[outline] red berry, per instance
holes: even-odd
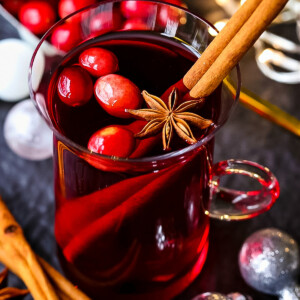
[[[141,107],[142,101],[141,93],[138,87],[132,82],[128,79],[120,75],[115,74],[111,74],[99,78],[96,82],[94,86],[94,93],[96,98],[98,102],[105,111],[113,116],[121,118],[129,118],[132,116],[124,109],[137,109]]]
[[[61,100],[66,104],[70,106],[77,106],[85,104],[89,101],[93,94],[93,83],[89,73],[85,70],[78,66],[65,67],[59,76],[57,87],[58,94]]]
[[[35,34],[39,35],[45,33],[54,23],[56,19],[56,14],[52,6],[46,2],[42,1],[32,1],[24,4],[21,8],[19,12],[19,18],[21,23],[31,31]]]
[[[4,8],[9,12],[15,16],[18,16],[19,12],[21,8],[27,1],[23,0],[4,0],[3,3]]]
[[[53,31],[51,38],[51,43],[58,49],[67,52],[73,48],[81,42],[81,30],[78,24],[69,22],[59,26]]]
[[[96,35],[101,35],[113,30],[118,30],[120,27],[122,22],[120,14],[116,12],[107,11],[103,11],[92,17],[89,24],[91,34],[95,36]]]
[[[119,67],[118,66],[118,60],[116,56],[110,51],[105,49],[99,48],[90,48],[84,51],[83,51],[79,57],[79,62],[81,66],[94,76],[98,77],[113,73],[118,71]]]
[[[121,4],[121,10],[125,18],[146,18],[152,14],[155,13],[156,7],[153,3],[149,3],[141,1],[122,1]]]
[[[88,149],[99,154],[121,157],[128,157],[132,153],[135,148],[135,139],[133,134],[131,131],[116,125],[111,125],[113,126],[108,126],[101,129],[94,133],[89,140],[88,145]]]
[[[150,29],[148,25],[146,24],[144,20],[140,19],[129,19],[124,23],[123,28],[123,30],[148,30]]]
[[[60,17],[63,18],[72,13],[82,8],[90,5],[96,3],[96,0],[60,0],[59,3],[58,8],[58,12]]]

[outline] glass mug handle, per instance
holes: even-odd
[[[240,220],[252,218],[270,209],[278,197],[279,195],[279,185],[277,179],[270,171],[270,170],[256,163],[244,160],[233,160],[233,159],[216,163],[212,168],[210,183],[210,197],[209,208],[205,210],[205,214],[206,214],[213,218],[230,221],[233,220]],[[246,191],[237,190],[220,186],[220,179],[224,176],[233,174],[245,175],[254,179],[260,184],[261,188],[256,190]]]

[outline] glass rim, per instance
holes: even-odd
[[[106,0],[85,7],[72,13],[56,22],[55,24],[50,27],[40,40],[34,51],[30,62],[28,78],[30,97],[39,113],[50,128],[55,136],[70,146],[82,153],[100,158],[122,163],[142,163],[162,161],[180,156],[201,147],[213,138],[216,133],[224,124],[228,118],[219,124],[218,125],[214,124],[213,129],[206,135],[194,144],[185,147],[181,149],[158,155],[142,157],[143,158],[124,158],[100,154],[90,151],[85,147],[78,144],[58,131],[45,117],[38,106],[35,100],[31,77],[32,73],[32,68],[36,57],[41,47],[46,40],[57,26],[64,24],[67,20],[80,13],[100,6],[109,3],[120,3],[124,1],[148,2],[163,5],[174,7],[181,10],[190,15],[194,18],[197,19],[211,28],[218,32],[215,26],[205,19],[187,8],[157,0]],[[239,98],[241,87],[241,74],[239,64],[237,64],[232,71],[235,69],[237,77],[236,95],[234,96],[234,102],[230,110],[231,111],[237,103]]]

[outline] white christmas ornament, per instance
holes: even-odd
[[[28,78],[28,74],[30,62],[34,51],[33,47],[27,43],[18,39],[11,38],[0,41],[0,99],[6,101],[17,101],[23,99],[29,95]],[[45,62],[43,55],[39,55],[37,58],[38,60],[37,65],[39,66],[40,74],[44,70]]]
[[[38,113],[32,101],[29,99],[16,104],[9,112],[4,123],[4,136],[8,145],[11,149],[14,152],[21,157],[32,160],[42,160],[52,156],[52,133],[42,118]]]

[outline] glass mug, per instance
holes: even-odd
[[[213,164],[214,135],[227,119],[238,99],[240,87],[240,76],[238,66],[231,74],[237,79],[235,93],[231,93],[233,81],[229,76],[212,96],[207,99],[208,103],[214,103],[208,109],[215,123],[197,143],[176,151],[156,156],[128,159],[113,157],[92,153],[63,133],[58,124],[52,100],[53,94],[53,77],[59,65],[68,59],[68,53],[47,43],[54,30],[61,25],[76,21],[80,28],[80,36],[69,53],[75,53],[95,43],[112,42],[118,39],[140,41],[156,41],[162,45],[172,45],[171,49],[183,56],[185,51],[193,54],[193,62],[204,51],[212,38],[208,30],[213,28],[208,22],[182,8],[157,2],[143,3],[149,8],[141,10],[146,28],[125,27],[126,18],[120,7],[120,1],[107,1],[84,9],[62,20],[46,33],[37,47],[31,63],[29,83],[32,97],[38,110],[54,133],[54,168],[56,209],[55,216],[55,237],[58,245],[60,261],[67,276],[84,291],[93,298],[101,297],[139,299],[170,299],[187,287],[201,271],[208,249],[209,217],[227,220],[238,220],[253,217],[269,209],[278,197],[279,187],[276,179],[268,169],[248,161],[230,160]],[[260,183],[261,188],[253,191],[239,191],[219,186],[220,178],[228,174],[236,174],[250,176]],[[100,16],[101,30],[96,32],[90,25],[95,16]],[[180,80],[186,71],[178,69],[178,74],[172,72],[171,80]],[[154,92],[161,93],[171,84],[164,83]],[[72,124],[76,127],[76,120],[66,116]],[[149,85],[148,90],[154,94]]]

